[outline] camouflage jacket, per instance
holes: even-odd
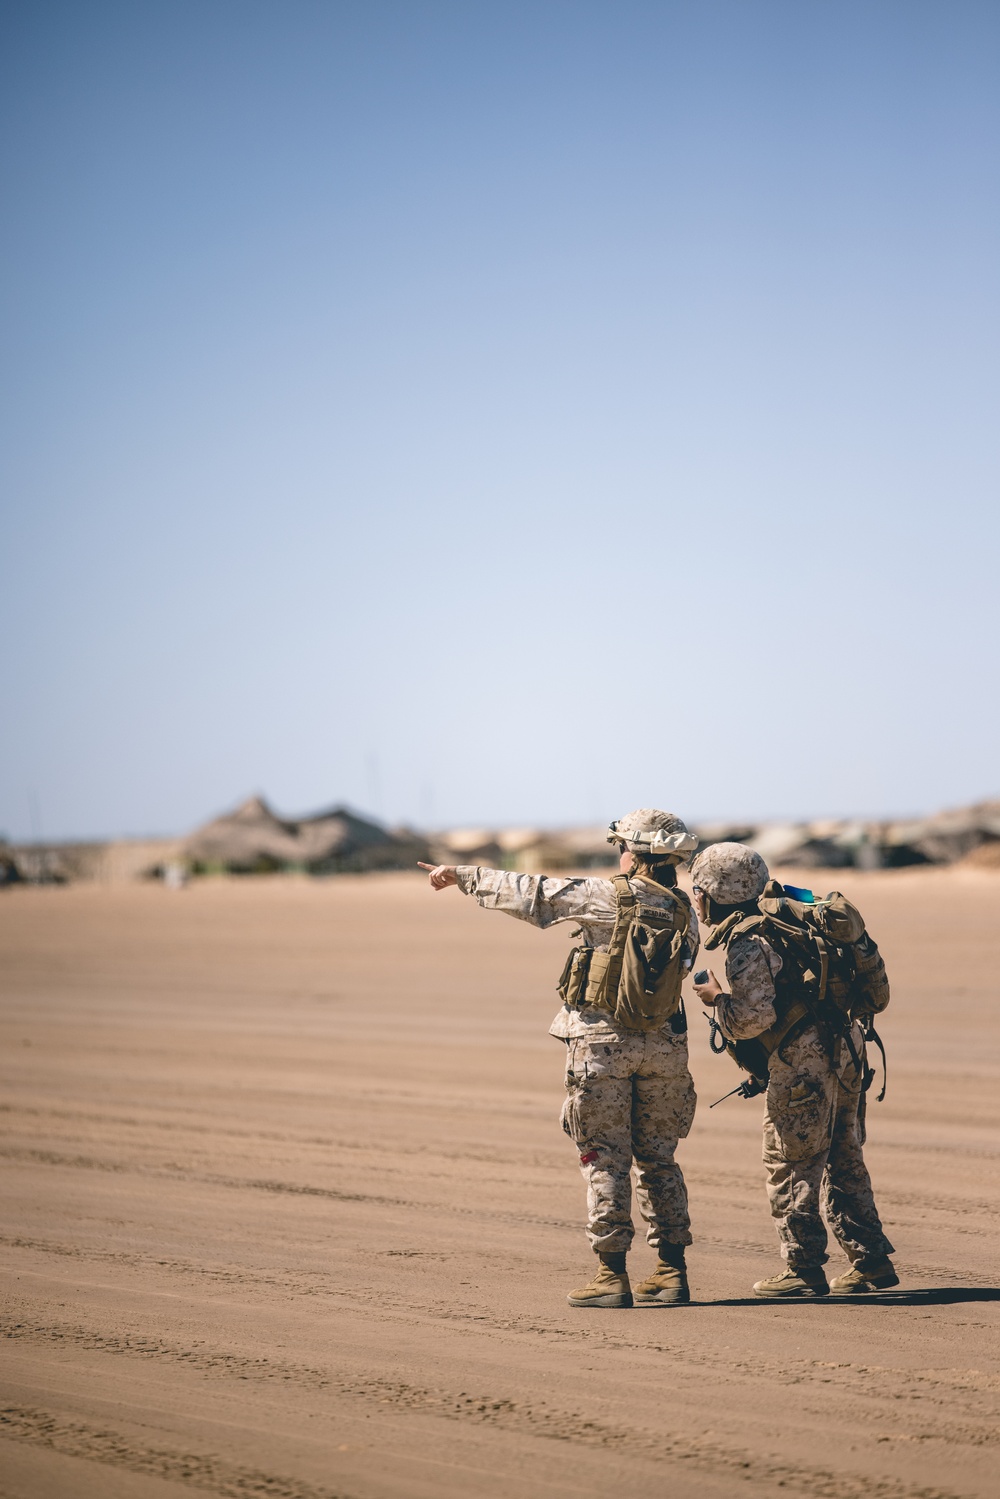
[[[544,929],[562,922],[574,922],[584,943],[606,950],[612,935],[617,909],[612,881],[594,877],[568,878],[524,874],[474,866],[457,866],[458,888],[475,898],[483,908],[499,910]],[[607,1011],[589,1007],[574,1009],[562,1006],[549,1031],[560,1039],[598,1038],[621,1039],[622,1034]],[[649,905],[668,905],[658,885],[635,877],[629,881]],[[690,969],[699,948],[698,919],[692,910],[687,940],[688,954],[684,964]]]

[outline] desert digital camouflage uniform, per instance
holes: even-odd
[[[697,1099],[688,1066],[687,1037],[682,1012],[657,1031],[642,1033],[617,1027],[609,1011],[591,1007],[562,1007],[549,1032],[567,1043],[566,1098],[562,1113],[563,1128],[576,1145],[588,1194],[588,1237],[596,1253],[627,1252],[635,1232],[631,1212],[631,1168],[635,1161],[637,1198],[650,1245],[692,1243],[687,1195],[682,1173],[674,1158],[678,1141],[689,1133]],[[503,911],[544,929],[560,922],[575,922],[584,941],[605,951],[611,938],[617,912],[613,884],[601,878],[555,878],[460,865],[457,869],[458,887],[488,909]],[[628,882],[649,905],[667,906],[656,883],[631,875]],[[699,948],[697,919],[692,912],[688,937],[690,966]]]
[[[784,1257],[792,1270],[821,1266],[827,1259],[827,1233],[821,1210],[851,1263],[884,1261],[894,1250],[882,1229],[863,1155],[866,1098],[859,1070],[844,1039],[836,1039],[832,1056],[817,1025],[809,1025],[771,1054],[764,1126],[764,1163],[767,1170],[767,1191]],[[775,982],[783,960],[761,935],[750,933],[736,936],[726,950],[726,972],[730,993],[721,997],[714,1013],[730,1040],[750,1040],[776,1023]],[[855,1050],[864,1068],[864,1038],[856,1022],[851,1033]]]

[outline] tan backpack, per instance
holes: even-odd
[[[813,1004],[819,1009],[826,1005],[850,1020],[861,1020],[883,1011],[889,1003],[890,991],[884,963],[858,909],[837,890],[822,898],[807,901],[794,898],[776,880],[769,881],[758,904],[764,919],[758,928],[786,959],[792,957],[792,969],[798,968],[797,979],[812,991]]]
[[[750,1040],[730,1041],[710,1016],[712,1051],[729,1053],[753,1078],[754,1086],[736,1091],[749,1098],[767,1086],[769,1059],[808,1022],[826,1022],[834,1034],[842,1035],[859,1065],[850,1032],[853,1020],[860,1022],[865,1039],[877,1045],[883,1061],[883,1085],[878,1101],[885,1097],[885,1049],[872,1021],[889,1003],[890,989],[883,959],[857,908],[838,891],[816,900],[808,893],[770,879],[758,902],[759,915],[745,916],[735,912],[714,930],[705,943],[706,950],[729,945],[738,935],[761,935],[782,959],[776,1003],[778,1018],[773,1026]],[[874,1072],[866,1068],[863,1087],[869,1088]]]
[[[569,1008],[591,1006],[611,1011],[616,1023],[625,1029],[647,1032],[661,1028],[679,1009],[684,972],[685,941],[691,920],[690,900],[682,890],[663,887],[671,902],[665,907],[648,905],[634,892],[624,874],[613,876],[616,904],[616,921],[607,953],[586,945],[572,948],[569,954],[557,989]]]

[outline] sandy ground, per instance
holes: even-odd
[[[168,1499],[199,1492],[250,1499],[450,1499],[462,1496],[824,1496],[833,1499],[1000,1495],[1000,1266],[996,1230],[1000,1032],[1000,874],[908,871],[837,879],[861,903],[888,962],[895,998],[883,1029],[891,1050],[889,1099],[873,1109],[869,1157],[882,1213],[898,1251],[902,1290],[877,1299],[780,1306],[748,1300],[750,1283],[778,1266],[759,1165],[760,1100],[706,1107],[739,1079],[730,1061],[711,1057],[701,1015],[692,1015],[692,1060],[702,1104],[683,1152],[698,1242],[689,1254],[696,1305],[615,1312],[573,1311],[563,1297],[594,1265],[581,1231],[583,1191],[572,1147],[558,1128],[563,1048],[547,1036],[566,933],[536,931],[408,876],[206,883],[182,892],[133,887],[14,890],[0,896],[3,1003],[3,1364],[0,1376],[0,1493],[7,1499]],[[643,1271],[653,1254],[640,1243],[631,1268]]]

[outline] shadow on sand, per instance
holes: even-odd
[[[830,1296],[814,1298],[774,1298],[756,1297],[724,1299],[709,1301],[691,1301],[690,1306],[711,1307],[773,1307],[779,1305],[799,1305],[849,1307],[894,1306],[927,1306],[963,1303],[1000,1301],[1000,1287],[961,1287],[903,1290],[890,1290],[845,1296]]]

